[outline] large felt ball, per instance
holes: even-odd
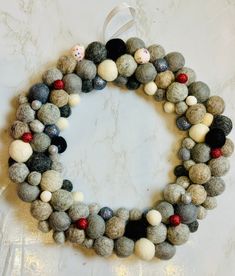
[[[115,39],[110,39],[106,44],[105,46],[107,51],[107,57],[115,61],[117,58],[126,53],[126,45],[124,41],[122,39],[118,38],[113,38]]]
[[[46,103],[48,99],[50,91],[48,87],[48,86],[43,83],[37,83],[30,88],[28,96],[30,102],[37,100],[41,102],[42,103]]]
[[[207,133],[206,138],[205,140],[208,145],[212,148],[220,148],[225,144],[226,138],[224,133],[223,130],[222,130],[218,128],[213,128],[215,129],[212,129]]]
[[[217,115],[217,117],[216,115],[212,124],[211,128],[218,128],[222,130],[224,131],[222,132],[224,132],[226,136],[230,133],[233,127],[233,125],[231,119],[226,116],[222,115]]]
[[[107,51],[105,47],[106,46],[101,43],[96,41],[89,44],[86,49],[85,54],[86,59],[92,60],[96,64],[101,62],[106,59],[107,55]]]
[[[154,80],[157,74],[156,70],[152,63],[146,63],[138,66],[135,72],[135,76],[137,80],[141,83],[145,84],[149,82]]]
[[[106,81],[112,81],[116,79],[118,75],[118,70],[116,64],[113,60],[109,59],[106,59],[98,65],[98,75],[103,79]]]

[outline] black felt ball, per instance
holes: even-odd
[[[223,130],[224,134],[227,136],[231,131],[233,127],[233,123],[232,123],[231,119],[226,116],[222,115],[218,115],[214,118],[211,128],[218,128],[222,130]]]
[[[190,232],[193,233],[197,231],[199,226],[199,224],[197,220],[195,220],[195,221],[189,224],[188,225]]]
[[[145,218],[142,218],[142,219],[134,221],[129,220],[126,225],[125,232],[124,236],[133,240],[133,241],[137,241],[138,239],[146,237],[147,233],[147,228],[148,224]]]
[[[136,76],[131,76],[128,80],[126,86],[129,90],[137,90],[140,86],[140,82],[134,77]]]
[[[64,190],[71,192],[73,189],[73,185],[71,181],[66,179],[64,179],[63,182],[63,184],[61,188]]]
[[[91,80],[86,79],[88,80],[82,80],[82,92],[87,93],[91,92],[93,89],[93,81]]]
[[[30,171],[36,171],[42,173],[48,170],[50,170],[52,162],[51,160],[46,154],[42,153],[38,153],[34,152],[27,162],[26,164]]]
[[[64,105],[64,106],[60,108],[60,111],[61,117],[68,118],[71,114],[72,113],[71,108],[69,105]]]
[[[179,165],[175,167],[174,172],[175,176],[177,177],[184,176],[188,176],[188,172],[183,165]]]
[[[122,39],[118,38],[115,38],[110,40],[106,43],[107,55],[108,58],[113,60],[116,61],[118,57],[125,54],[126,52],[126,45],[124,41]]]
[[[67,143],[65,139],[61,136],[55,136],[57,137],[53,137],[51,143],[53,145],[57,146],[58,150],[58,153],[63,153],[67,148]]]
[[[222,129],[216,128],[212,128],[206,135],[205,142],[212,148],[220,148],[225,144],[226,138],[226,137]]]

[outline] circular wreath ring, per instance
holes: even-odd
[[[18,197],[29,204],[32,216],[38,221],[38,228],[43,232],[52,232],[55,242],[60,244],[68,241],[93,249],[99,255],[106,257],[115,252],[118,257],[127,257],[134,253],[143,260],[150,260],[154,257],[167,260],[173,257],[177,246],[187,242],[189,235],[198,229],[198,221],[205,218],[207,211],[216,207],[216,197],[224,191],[225,183],[221,177],[230,170],[228,158],[233,152],[233,142],[227,136],[232,129],[232,121],[222,114],[226,105],[220,96],[210,96],[210,89],[203,81],[196,81],[195,71],[185,66],[185,60],[182,54],[178,52],[165,53],[163,47],[157,44],[146,47],[144,41],[136,37],[132,37],[125,42],[118,38],[111,39],[105,45],[96,41],[89,44],[86,49],[79,44],[73,47],[70,54],[60,57],[56,67],[49,69],[43,74],[41,83],[34,84],[29,90],[28,94],[19,96],[19,106],[16,113],[16,119],[11,128],[11,135],[14,139],[9,146],[9,175],[11,180],[18,184]],[[72,182],[61,177],[62,166],[58,157],[66,150],[67,144],[59,132],[68,126],[67,119],[71,114],[71,108],[80,103],[79,94],[104,89],[108,81],[120,87],[136,90],[143,84],[143,91],[156,101],[163,102],[163,108],[166,113],[177,113],[176,124],[180,130],[187,132],[188,136],[183,140],[178,155],[182,163],[174,168],[175,183],[166,185],[163,192],[164,199],[146,211],[142,211],[137,208],[130,210],[122,207],[114,211],[108,207],[101,207],[97,204],[83,204],[83,194],[79,192],[72,192],[73,187]]]

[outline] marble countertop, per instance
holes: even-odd
[[[235,274],[235,232],[234,207],[235,189],[234,183],[235,171],[235,155],[230,159],[231,169],[225,179],[227,184],[225,193],[218,198],[218,206],[216,210],[210,211],[206,219],[201,221],[199,230],[191,236],[188,243],[177,248],[177,255],[168,262],[154,260],[149,263],[138,260],[134,257],[126,259],[111,258],[102,259],[90,252],[71,246],[58,246],[53,243],[50,236],[38,232],[35,220],[30,217],[28,205],[17,199],[16,188],[7,178],[7,150],[9,142],[8,129],[15,115],[16,97],[20,92],[27,91],[30,85],[39,80],[44,70],[55,63],[61,54],[66,53],[76,42],[86,45],[91,41],[100,40],[103,23],[108,12],[116,5],[123,1],[113,0],[87,1],[75,0],[16,0],[8,1],[0,0],[0,167],[0,275],[7,276],[32,275],[55,276],[60,275],[133,276],[189,276],[229,276]],[[160,192],[167,183],[173,181],[172,169],[178,162],[176,155],[182,135],[174,126],[174,116],[163,114],[161,105],[153,102],[141,92],[125,91],[109,87],[102,92],[81,95],[81,104],[75,109],[69,122],[71,126],[64,133],[69,145],[67,152],[62,158],[65,165],[64,175],[73,181],[76,189],[83,191],[87,202],[95,202],[115,208],[121,206],[147,208],[160,197]],[[149,45],[156,42],[164,46],[167,52],[179,51],[184,54],[187,66],[191,67],[197,72],[197,79],[206,82],[210,87],[213,94],[222,96],[226,102],[226,113],[235,121],[235,50],[235,0],[158,0],[134,0],[129,2],[137,9],[137,28],[130,31],[122,37],[139,36]],[[124,18],[120,17],[110,25],[110,33]],[[234,131],[229,136],[235,138]]]

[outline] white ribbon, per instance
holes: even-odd
[[[128,30],[136,24],[136,12],[135,8],[125,3],[122,3],[111,10],[109,14],[107,16],[104,22],[102,35],[103,37],[103,41],[106,42],[106,34],[107,28],[112,19],[120,12],[126,10],[128,10],[129,11],[132,18],[132,19],[119,28],[110,38],[114,38],[120,36],[120,35]]]

